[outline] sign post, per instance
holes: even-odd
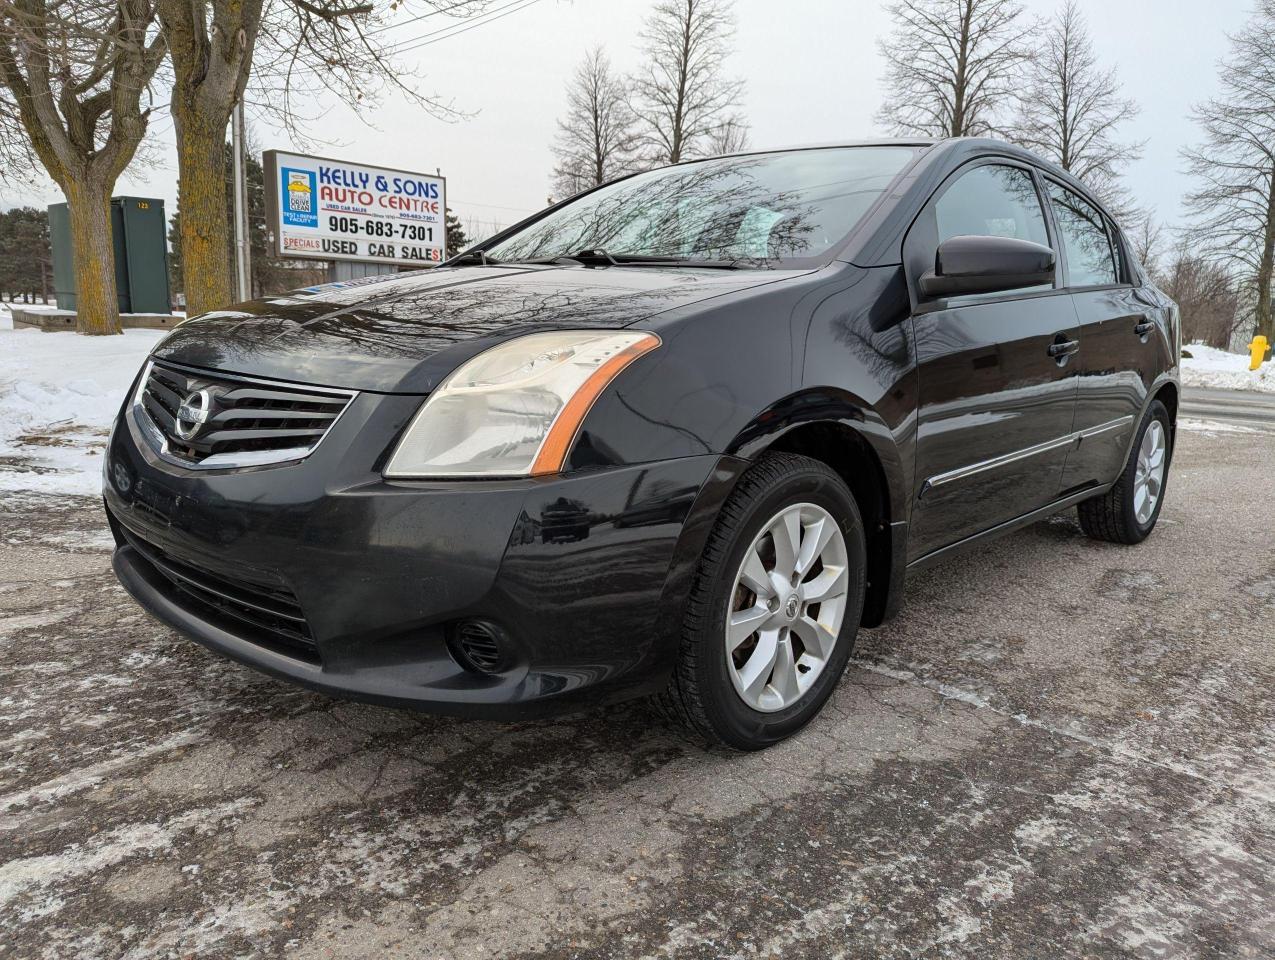
[[[245,162],[244,158],[245,138],[243,103],[240,99],[233,108],[231,122],[234,185],[233,200],[235,257],[236,269],[237,299],[243,302],[251,298],[251,255],[246,204]]]
[[[445,177],[376,167],[272,150],[263,155],[268,221],[272,235],[272,250],[274,257],[353,261],[404,266],[428,266],[446,259]]]

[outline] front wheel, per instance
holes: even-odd
[[[1167,408],[1158,400],[1153,400],[1140,424],[1127,463],[1111,489],[1103,495],[1080,503],[1077,508],[1081,528],[1090,538],[1125,544],[1136,544],[1145,539],[1155,526],[1163,503],[1170,456],[1170,422]]]
[[[770,454],[750,469],[729,497],[708,540],[694,580],[678,659],[670,685],[660,699],[665,711],[712,741],[743,750],[762,749],[797,732],[820,711],[846,667],[862,613],[865,585],[865,535],[856,502],[840,477],[822,462],[790,454]]]

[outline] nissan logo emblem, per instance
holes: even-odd
[[[212,395],[208,389],[202,389],[188,394],[180,405],[177,413],[175,429],[179,437],[185,440],[192,440],[199,432],[212,414]]]

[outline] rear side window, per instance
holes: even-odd
[[[1048,246],[1048,234],[1039,198],[1031,175],[1022,168],[991,164],[977,167],[964,174],[946,190],[935,205],[939,244],[955,236],[991,236],[1021,239]]]
[[[1079,287],[1117,284],[1118,280],[1115,256],[1104,218],[1097,209],[1072,191],[1050,181],[1049,186],[1050,199],[1066,253],[1069,286]]]

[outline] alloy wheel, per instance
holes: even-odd
[[[1160,420],[1152,420],[1144,434],[1137,456],[1133,488],[1134,498],[1133,506],[1138,523],[1145,525],[1153,516],[1161,494],[1164,479],[1166,452],[1166,433]]]
[[[784,507],[767,522],[747,550],[735,578],[725,628],[725,652],[729,673],[737,694],[751,708],[760,712],[775,712],[794,705],[809,691],[833,654],[845,614],[848,579],[847,545],[839,524],[827,510],[810,502]]]

